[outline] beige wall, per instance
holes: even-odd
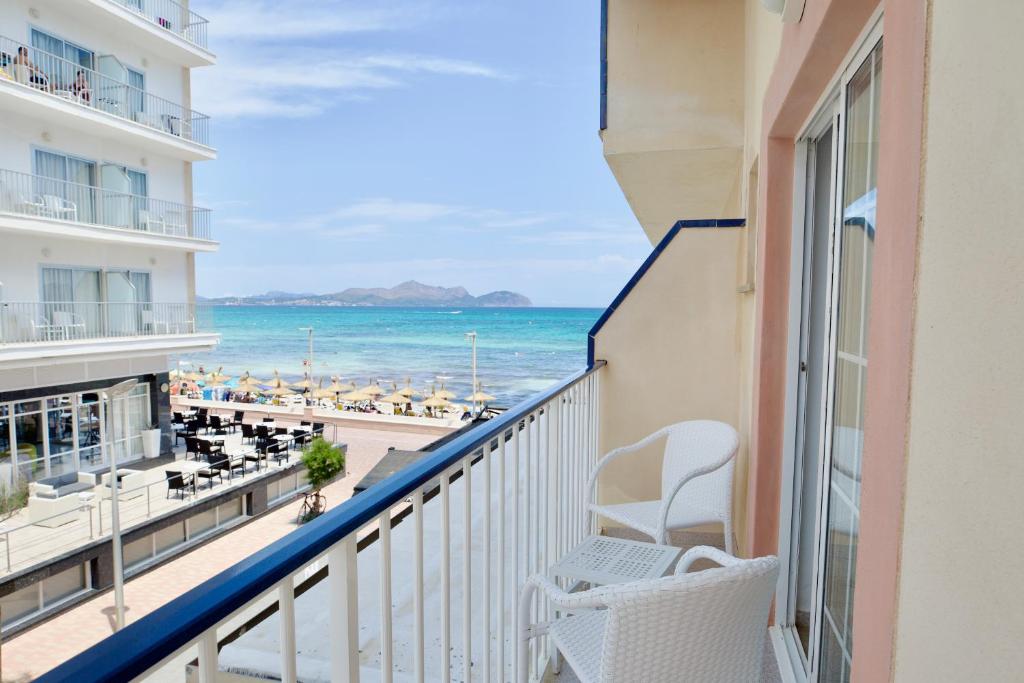
[[[666,425],[688,419],[715,419],[738,425],[740,357],[744,351],[737,330],[739,325],[737,284],[742,256],[742,230],[733,228],[692,228],[679,233],[600,331],[595,344],[595,357],[609,361],[601,379],[602,426],[599,443],[602,452],[636,441]],[[653,447],[609,465],[599,484],[600,500],[609,503],[660,498],[661,443]],[[734,519],[742,522],[742,509]]]
[[[1019,129],[1024,117],[1024,90],[1020,86],[1019,28],[1024,25],[1024,5],[1014,0],[991,0],[983,3],[931,2],[924,179],[911,390],[910,422],[895,656],[896,681],[1019,681],[1024,670],[1024,572],[1024,545],[1020,538],[1024,509],[1024,451],[1021,444],[1021,408],[1024,404],[1024,367],[1019,350],[1024,335],[1024,300],[1022,296],[1024,240],[1017,199],[1024,184],[1024,140]]]
[[[681,218],[739,217],[742,207],[742,163],[744,136],[744,0],[610,0],[608,18],[608,83],[607,128],[603,134],[605,156],[629,203],[653,245]]]

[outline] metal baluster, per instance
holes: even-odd
[[[484,561],[483,584],[483,633],[484,637],[483,658],[483,681],[490,681],[491,669],[490,663],[491,639],[491,620],[490,616],[491,594],[491,492],[492,487],[491,470],[492,449],[490,439],[483,449],[483,476],[484,480],[483,503],[483,553]]]
[[[505,681],[505,633],[506,611],[505,592],[507,576],[505,559],[506,533],[505,508],[506,498],[505,481],[505,457],[506,453],[505,442],[505,431],[498,435],[497,449],[499,469],[498,470],[498,574],[497,663],[498,681]]]
[[[442,516],[441,525],[441,571],[442,593],[441,597],[442,607],[442,683],[449,683],[451,679],[451,616],[450,612],[451,608],[450,533],[450,480],[448,471],[441,474],[440,483],[441,511]]]
[[[463,516],[464,520],[463,541],[463,680],[467,682],[471,681],[472,668],[472,602],[471,598],[472,588],[471,561],[472,528],[471,511],[471,475],[472,453],[463,459],[462,472],[464,483],[464,493]]]
[[[530,573],[532,540],[531,527],[531,486],[532,478],[531,465],[532,455],[531,430],[532,416],[528,414],[524,417],[523,428],[523,443],[525,459],[523,474],[523,521],[522,526],[523,530],[522,539],[524,550],[522,560],[522,579],[524,583]],[[520,582],[517,586],[517,592],[522,590]],[[527,676],[532,675],[532,671],[528,669]]]
[[[216,628],[214,627],[205,632],[200,638],[198,644],[198,670],[200,683],[216,683],[217,671],[217,659],[218,655],[217,648]]]
[[[290,576],[279,584],[279,589],[280,647],[282,683],[296,683],[297,677],[295,614],[294,580]]]
[[[328,551],[330,638],[331,680],[358,683],[359,679],[358,614],[358,583],[356,534],[354,533],[335,545]]]
[[[380,609],[381,631],[381,680],[385,683],[391,683],[393,674],[392,657],[393,642],[392,637],[391,573],[391,528],[390,511],[386,511],[379,519],[380,563]]]
[[[519,480],[519,425],[518,421],[513,425],[512,440],[512,461],[511,465],[512,473],[512,517],[513,527],[511,535],[512,557],[511,572],[512,570],[511,613],[513,617],[513,631],[511,637],[513,645],[511,649],[512,663],[512,680],[518,683],[519,679],[519,664],[517,652],[519,633],[518,596],[520,587],[519,568]]]
[[[414,660],[414,672],[417,683],[424,682],[424,576],[423,539],[423,496],[422,489],[417,489],[413,496],[414,552]]]

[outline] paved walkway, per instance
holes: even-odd
[[[125,592],[128,623],[135,621],[249,555],[277,540],[296,528],[295,521],[301,502],[300,498],[126,583]],[[113,632],[113,593],[108,591],[56,617],[33,628],[0,645],[0,674],[3,682],[30,680],[88,648]],[[437,436],[426,434],[411,434],[388,430],[339,428],[339,440],[349,444],[348,476],[323,489],[331,508],[351,497],[353,487],[383,456],[390,446],[413,451],[435,440]]]

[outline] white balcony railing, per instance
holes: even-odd
[[[203,49],[207,49],[207,32],[208,20],[196,13],[191,11],[173,0],[108,0],[138,14],[158,26],[179,36],[185,40]]]
[[[0,302],[0,344],[38,343],[186,334],[211,330],[209,307],[188,303],[45,302]]]
[[[87,108],[94,109],[166,134],[208,146],[210,142],[210,128],[209,117],[157,96],[111,76],[31,46],[0,36],[0,68],[14,81],[37,91]]]
[[[211,240],[211,214],[209,210],[173,202],[119,192],[97,187],[3,169],[0,169],[0,212],[36,218],[44,218],[158,234],[164,236]]]
[[[599,364],[446,443],[423,458],[167,604],[38,679],[44,681],[144,680],[165,675],[182,676],[183,660],[195,663],[201,683],[218,680],[220,646],[250,628],[255,615],[277,612],[279,640],[260,660],[277,663],[277,670],[259,676],[293,682],[298,679],[297,610],[304,626],[312,620],[329,645],[330,681],[357,681],[371,670],[373,680],[391,681],[395,673],[414,681],[519,680],[515,636],[519,592],[529,574],[541,571],[595,529],[584,505],[587,479],[595,462],[598,418]],[[526,664],[534,681],[543,672],[551,653],[545,636],[531,640]],[[296,592],[321,579],[326,584],[313,602],[296,599]],[[552,617],[551,607],[539,598],[532,607],[534,620]]]

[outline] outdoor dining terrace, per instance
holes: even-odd
[[[225,416],[223,428],[200,428],[198,414],[175,430],[176,442],[173,455],[118,464],[118,493],[120,525],[123,533],[173,512],[183,510],[261,479],[277,479],[284,470],[301,477],[301,448],[322,430],[298,424],[271,424],[269,439],[252,441],[244,438],[242,429]],[[27,504],[5,519],[0,529],[0,579],[111,536],[111,493],[109,467],[93,471],[83,471],[30,483]],[[293,478],[288,486],[276,489],[278,497],[301,487],[301,480]],[[131,547],[126,546],[126,566],[132,566]],[[196,528],[195,533],[207,530]]]
[[[343,681],[540,681],[561,670],[569,680],[669,680],[659,672],[727,671],[713,680],[762,680],[762,670],[769,604],[779,566],[774,557],[743,561],[713,547],[696,547],[683,553],[663,534],[652,543],[598,536],[598,521],[591,508],[601,414],[601,361],[541,394],[453,438],[420,459],[43,676],[40,680],[150,680],[187,673],[206,683],[222,680]],[[715,461],[691,468],[688,478],[725,470],[735,452],[731,427],[693,425],[702,435],[692,443],[714,444],[716,433],[726,435],[724,450],[712,448]]]

